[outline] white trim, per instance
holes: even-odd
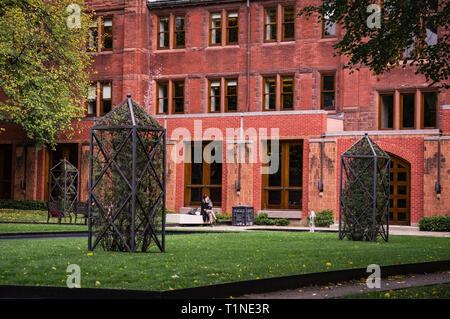
[[[450,105],[443,105],[442,108],[444,110],[450,110]]]
[[[240,112],[218,113],[207,113],[185,114],[158,115],[152,116],[156,119],[173,119],[196,118],[209,118],[214,117],[212,118],[219,117],[217,118],[224,117],[241,117],[241,116],[245,117],[268,116],[274,116],[297,115],[308,115],[323,114],[327,114],[327,112],[323,110],[296,110],[294,111],[275,111],[253,112],[248,112],[244,113]]]
[[[389,130],[367,131],[355,131],[333,132],[327,132],[326,131],[325,136],[361,136],[365,134],[366,132],[369,136],[374,135],[435,135],[439,134],[439,130],[437,129],[422,129],[420,130]]]

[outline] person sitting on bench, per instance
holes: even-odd
[[[216,221],[217,219],[212,209],[213,205],[208,195],[204,193],[201,205],[201,214],[203,217],[204,222],[206,222],[208,220],[209,223],[212,227],[213,221]]]

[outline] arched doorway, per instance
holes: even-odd
[[[411,173],[410,164],[406,161],[394,155],[390,154],[391,163],[390,170],[390,203],[389,216],[390,224],[397,225],[410,225],[410,207],[411,179],[410,181]]]

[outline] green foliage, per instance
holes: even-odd
[[[430,217],[424,217],[420,219],[419,224],[419,230],[422,231],[446,232],[450,232],[450,216],[432,216]]]
[[[38,148],[47,145],[54,147],[59,134],[65,134],[67,138],[73,133],[72,120],[83,116],[84,112],[83,97],[87,96],[91,59],[84,49],[87,40],[91,17],[85,9],[84,0],[3,0],[0,6],[0,87],[6,97],[5,101],[0,101],[0,121],[9,121],[21,126],[29,138],[35,142]],[[80,27],[72,28],[69,22],[76,12],[67,8],[75,4],[80,6]]]
[[[369,6],[375,2],[371,0],[352,1],[344,0],[335,0],[333,1],[323,1],[320,6],[306,6],[298,13],[309,18],[313,14],[319,23],[324,23],[324,16],[331,16],[330,20],[340,24],[345,32],[334,46],[337,54],[348,57],[345,67],[357,71],[363,66],[367,66],[377,75],[388,72],[394,68],[400,66],[404,68],[410,65],[414,65],[416,74],[423,74],[431,84],[441,83],[443,87],[448,87],[448,83],[444,83],[448,78],[450,71],[450,36],[449,29],[450,1],[441,1],[431,0],[416,0],[412,1],[398,0],[384,1],[380,17],[380,27],[369,27],[367,21],[373,22],[373,12],[367,12]],[[439,37],[435,45],[427,45],[427,29],[435,32],[439,29]],[[404,55],[405,49],[415,47],[408,55]]]
[[[289,219],[282,218],[278,219],[269,218],[267,213],[263,212],[254,215],[254,224],[257,225],[262,225],[271,226],[275,225],[280,226],[286,226],[290,223]]]
[[[0,200],[0,209],[9,209],[30,210],[47,210],[47,204],[45,201],[35,200]]]
[[[329,227],[334,224],[334,220],[333,211],[331,210],[323,210],[316,213],[315,222],[315,226],[320,227]],[[309,221],[309,216],[308,219]]]

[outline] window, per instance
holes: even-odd
[[[238,42],[239,28],[238,17],[238,13],[236,12],[232,12],[227,14],[227,18],[226,41],[227,44],[237,44]]]
[[[210,80],[209,83],[209,112],[220,112],[221,98],[221,81],[219,80]]]
[[[176,48],[185,47],[185,17],[183,16],[176,16],[175,18],[174,37],[174,47]]]
[[[113,49],[113,19],[111,18],[104,18],[102,21],[102,46],[101,50],[104,51],[109,51]]]
[[[413,93],[404,93],[400,95],[400,118],[401,120],[400,125],[400,129],[414,129],[415,127],[415,94]]]
[[[226,82],[226,86],[225,107],[225,111],[228,112],[232,112],[237,111],[237,80],[233,79],[227,79]]]
[[[321,108],[324,109],[335,109],[335,75],[333,74],[322,74],[321,77]]]
[[[210,45],[221,45],[222,43],[222,18],[221,13],[212,13],[210,17],[210,26],[209,39]]]
[[[264,78],[264,89],[263,102],[264,110],[275,110],[276,108],[276,77],[267,77],[269,78]]]
[[[86,104],[87,104],[86,116],[96,116],[97,94],[97,85],[95,84],[91,85],[90,84],[88,91],[88,95]]]
[[[175,81],[177,82],[173,82],[173,103],[172,101],[173,109],[173,113],[184,113],[184,88],[185,86],[184,81]]]
[[[379,129],[394,129],[394,94],[383,94],[381,95],[380,96],[380,103],[379,107],[380,107],[379,125]]]
[[[169,17],[159,17],[158,30],[158,48],[162,49],[163,48],[169,48],[169,39],[170,35],[169,24]]]
[[[157,83],[157,113],[162,114],[167,114],[168,112],[168,91],[169,83],[167,82],[160,82],[162,83]]]
[[[111,111],[112,107],[112,86],[111,82],[107,81],[99,81],[91,84],[88,90],[88,95],[86,101],[86,116],[90,117],[101,116],[106,114]]]
[[[293,109],[294,96],[293,87],[293,77],[282,77],[281,80],[282,87],[281,92],[281,109]]]
[[[430,29],[426,29],[426,34],[425,41],[426,45],[431,46],[432,46],[436,45],[438,41],[437,30]],[[411,44],[411,45],[407,47],[403,53],[403,58],[407,58],[411,56],[411,55],[415,49],[415,44]],[[413,41],[416,42],[415,37],[414,35],[413,37]]]
[[[264,41],[267,42],[273,42],[277,40],[277,8],[266,8],[265,11],[264,33]]]
[[[435,92],[423,92],[422,95],[422,109],[421,107],[422,115],[422,120],[421,127],[424,128],[435,128],[437,125],[437,93]]]
[[[111,82],[104,82],[100,84],[101,88],[101,96],[100,115],[102,115],[106,114],[111,111],[112,107],[112,102],[111,104],[112,98],[112,93]]]
[[[286,41],[293,40],[295,37],[294,30],[295,32],[295,16],[294,7],[284,7],[283,10],[283,16],[282,37],[282,41]]]
[[[93,22],[90,27],[89,29],[88,42],[87,48],[89,52],[96,52],[98,48],[98,26],[97,22]]]
[[[332,21],[333,12],[328,12],[324,14],[324,21],[322,27],[322,36],[325,37],[332,37],[336,35],[336,25],[334,21]]]

